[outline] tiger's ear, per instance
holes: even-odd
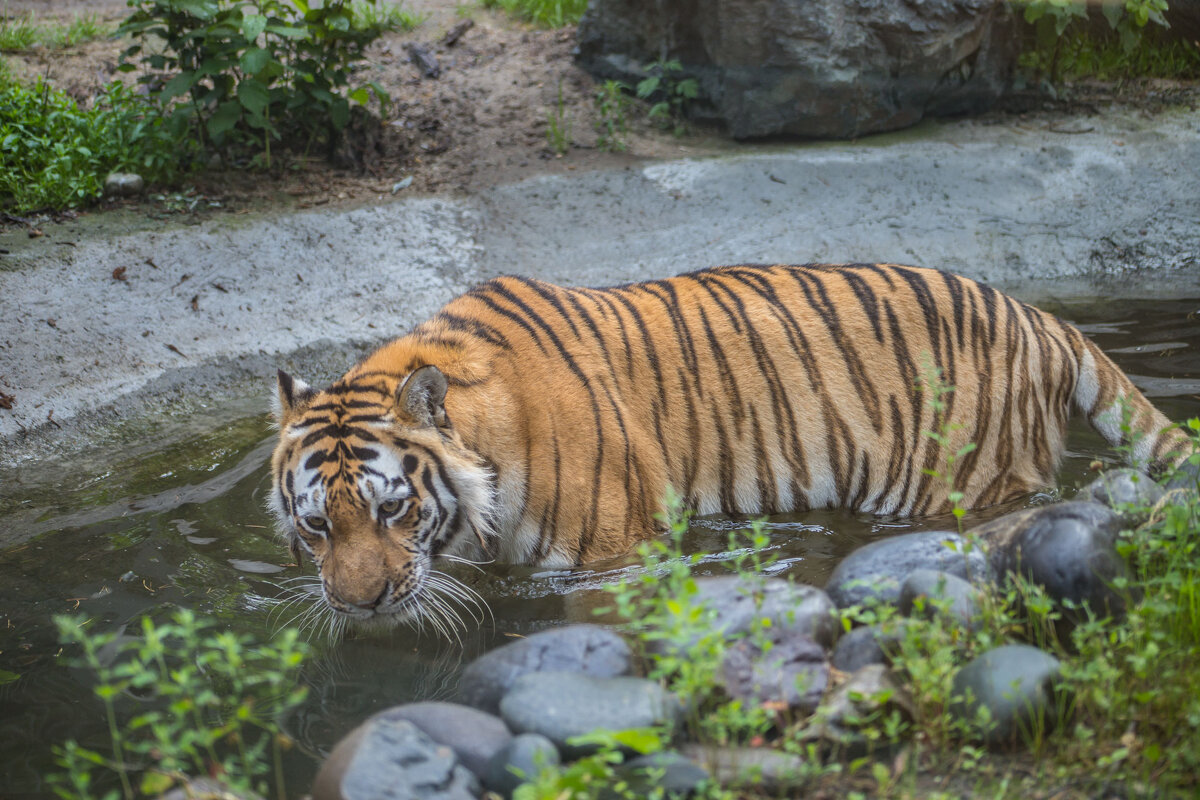
[[[421,426],[444,426],[446,422],[444,402],[448,387],[448,382],[444,374],[434,365],[426,365],[410,373],[401,383],[397,391],[396,400],[397,409]]]
[[[297,413],[315,396],[315,392],[307,383],[293,378],[282,370],[277,371],[278,386],[273,410],[277,422],[282,425],[291,417]]]

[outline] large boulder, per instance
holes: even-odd
[[[781,135],[846,138],[911,126],[926,116],[985,110],[1007,88],[1016,56],[1015,22],[1006,0],[924,0],[920,2],[880,2],[876,0],[657,0],[591,0],[578,30],[578,62],[594,75],[635,84],[654,61],[676,59],[684,66],[679,76],[696,78],[700,94],[691,115],[723,122],[735,138]]]

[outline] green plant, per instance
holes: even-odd
[[[262,154],[264,165],[271,166],[271,142],[281,140],[306,150],[319,141],[331,148],[350,120],[352,102],[366,107],[372,91],[381,104],[388,102],[386,93],[374,81],[351,89],[351,67],[381,30],[354,26],[355,15],[349,0],[330,0],[323,2],[265,0],[132,0],[137,10],[121,26],[118,32],[135,40],[122,56],[122,69],[133,70],[128,60],[136,55],[152,74],[145,78],[154,85],[164,70],[171,77],[154,92],[163,104],[182,99],[171,106],[171,116],[185,120],[205,147],[217,150],[240,149]]]
[[[0,51],[22,51],[40,45],[56,49],[61,49],[108,36],[112,29],[93,14],[77,15],[68,23],[63,24],[55,22],[39,24],[31,12],[21,18],[6,14],[0,20]]]
[[[934,468],[923,469],[924,473],[942,482],[946,488],[948,501],[961,533],[966,508],[962,504],[965,495],[956,485],[956,478],[958,462],[976,449],[976,443],[966,442],[956,447],[953,435],[963,427],[959,424],[949,422],[950,403],[946,399],[955,389],[943,381],[940,368],[928,361],[923,367],[921,382],[916,388],[926,396],[925,402],[932,411],[934,429],[922,431],[924,435],[934,441],[942,451],[945,463],[945,471]]]
[[[141,619],[140,639],[90,631],[79,617],[55,617],[63,643],[80,649],[80,663],[96,675],[95,695],[101,700],[107,722],[111,757],[69,741],[57,752],[65,773],[55,777],[55,792],[65,799],[158,796],[188,777],[213,776],[235,790],[267,793],[268,783],[274,782],[278,800],[285,800],[281,756],[289,741],[279,728],[279,719],[303,700],[307,689],[296,686],[296,676],[306,654],[295,630],[284,630],[269,644],[224,630],[186,610],[177,610],[168,623],[156,623],[148,617]],[[103,787],[103,773],[116,773],[120,789]]]
[[[482,5],[486,8],[499,8],[509,14],[545,27],[555,28],[577,24],[586,9],[587,0],[482,0]]]
[[[81,109],[73,99],[39,80],[32,88],[0,79],[0,205],[20,212],[46,208],[58,209],[86,204],[102,194],[104,175],[115,170],[136,171],[149,182],[173,182],[188,166],[190,149],[185,142],[185,133],[171,124],[154,101],[115,81],[97,99],[91,109]]]
[[[405,10],[402,4],[389,2],[385,0],[354,0],[351,7],[352,24],[355,29],[380,35],[387,32],[398,31],[410,31],[419,26],[424,19],[424,15],[413,13]]]
[[[598,114],[596,122],[597,138],[597,145],[600,149],[612,152],[623,152],[627,147],[625,139],[628,129],[627,113],[630,101],[626,93],[628,87],[619,81],[607,80],[596,89],[594,99]]]
[[[648,76],[639,82],[636,88],[636,94],[641,99],[653,102],[648,112],[648,118],[664,128],[671,128],[676,135],[681,135],[684,131],[683,119],[687,104],[698,96],[699,85],[694,78],[681,79],[682,66],[680,61],[673,59],[659,61],[645,67]]]
[[[0,21],[0,51],[19,51],[28,49],[40,40],[40,27],[36,24],[32,12],[22,16],[9,16],[6,10],[5,16]]]
[[[566,110],[562,92],[562,85],[560,80],[557,89],[557,101],[555,107],[547,112],[547,140],[550,147],[556,155],[563,155],[570,149],[572,138],[572,124]]]

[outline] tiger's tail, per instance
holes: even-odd
[[[1126,450],[1128,463],[1157,475],[1170,470],[1186,459],[1193,451],[1192,440],[1155,407],[1104,352],[1086,337],[1080,337],[1083,345],[1079,355],[1079,372],[1073,396],[1075,407],[1085,415],[1092,426],[1112,446]]]

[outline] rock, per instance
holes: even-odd
[[[601,729],[615,731],[660,725],[673,729],[681,722],[683,710],[678,700],[654,681],[629,677],[600,678],[568,672],[543,672],[523,675],[515,681],[500,703],[501,716],[515,733],[539,733],[553,742],[565,757],[574,758],[593,753],[597,747],[571,745],[568,740]]]
[[[801,741],[819,741],[842,757],[856,758],[866,753],[874,742],[863,735],[860,730],[865,724],[880,725],[884,716],[895,712],[908,721],[914,717],[914,708],[911,698],[894,682],[888,669],[883,664],[871,664],[856,671],[842,684],[832,691],[821,705],[810,724],[798,734]]]
[[[980,547],[968,541],[964,536],[951,532],[936,531],[899,535],[867,544],[851,552],[833,571],[824,590],[840,609],[862,603],[870,597],[883,604],[894,604],[898,601],[902,580],[914,570],[924,568],[944,571],[975,583],[989,581],[992,573],[987,557]]]
[[[747,640],[736,643],[727,651],[717,678],[725,691],[731,698],[743,700],[748,704],[785,704],[787,708],[806,714],[810,713],[817,707],[829,681],[829,668],[824,649],[808,636],[776,635],[772,632],[767,641],[771,644],[764,653],[761,643],[756,640]]]
[[[978,735],[980,740],[989,745],[1015,745],[1032,738],[1039,727],[1041,733],[1049,732],[1059,719],[1059,709],[1055,706],[1056,692],[1054,684],[1059,674],[1060,665],[1057,659],[1036,648],[1024,645],[1005,645],[986,652],[963,667],[954,678],[950,714],[972,726],[979,720],[979,708],[987,708],[990,722]]]
[[[633,661],[629,647],[620,636],[603,627],[585,624],[568,626],[539,633],[488,652],[472,663],[463,671],[459,684],[459,697],[463,703],[490,713],[498,713],[500,700],[519,677],[532,672],[557,671],[575,672],[596,677],[617,677],[631,674]]]
[[[340,742],[322,766],[314,782],[312,800],[475,800],[481,791],[474,773],[459,764],[452,748],[436,743],[411,722],[400,719],[373,718]]]
[[[790,789],[801,788],[806,782],[804,775],[804,761],[797,755],[766,748],[736,747],[718,747],[690,744],[680,748],[681,754],[703,767],[724,788],[753,788],[756,793],[768,795]]]
[[[559,766],[560,756],[553,742],[540,734],[526,733],[514,737],[494,755],[487,765],[482,778],[487,789],[508,798],[519,785],[534,779],[542,768]]]
[[[1148,519],[1148,510],[1164,496],[1165,492],[1151,477],[1138,470],[1130,468],[1122,468],[1104,472],[1101,476],[1080,490],[1075,500],[1098,503],[1115,510],[1126,525],[1136,525]]]
[[[666,798],[680,798],[695,795],[710,778],[709,773],[694,761],[675,751],[663,751],[631,759],[618,766],[615,771],[618,777],[627,783],[630,792],[619,797],[649,797],[657,789],[662,791]]]
[[[1195,493],[1200,492],[1200,458],[1193,454],[1189,459],[1179,465],[1175,472],[1165,484],[1163,488],[1168,492],[1181,490],[1185,490]]]
[[[796,584],[780,578],[748,578],[733,575],[696,578],[697,593],[693,601],[706,604],[715,614],[712,627],[733,639],[751,631],[755,621],[768,618],[771,631],[810,637],[825,647],[831,647],[841,630],[832,601],[821,589],[804,584]],[[646,643],[647,651],[653,654],[671,653],[689,648],[696,640],[683,644],[655,638]]]
[[[438,78],[441,72],[441,68],[435,55],[430,48],[420,43],[411,42],[404,45],[412,63],[421,73],[424,78]]]
[[[907,575],[901,586],[898,607],[899,611],[906,616],[913,616],[915,612],[931,619],[937,614],[963,628],[970,629],[979,621],[978,589],[960,577],[940,570],[917,569]],[[945,607],[938,607],[941,602]]]
[[[647,75],[647,65],[675,58],[683,65],[678,77],[696,78],[700,97],[691,107],[692,116],[722,122],[736,138],[788,135],[845,138],[910,126],[926,115],[969,113],[987,109],[1007,88],[1016,59],[1017,37],[1008,4],[989,0],[926,0],[901,4],[869,0],[773,0],[748,4],[737,0],[663,0],[651,4],[634,0],[591,0],[578,29],[578,63],[598,78],[622,80],[632,86]]]
[[[998,574],[1017,574],[1044,588],[1050,597],[1062,603],[1085,604],[1098,614],[1107,613],[1119,618],[1124,615],[1127,591],[1113,587],[1113,581],[1128,576],[1127,566],[1116,550],[1115,541],[1121,527],[1120,519],[1112,510],[1095,503],[1067,502],[1014,512],[975,528],[968,533],[978,536],[988,550],[993,567]],[[1068,607],[1065,614],[1070,619],[1077,616]]]
[[[104,186],[104,194],[111,197],[121,197],[138,195],[144,190],[144,179],[139,174],[114,172],[109,174],[105,179]]]
[[[878,625],[856,627],[840,638],[831,655],[831,666],[843,672],[852,672],[871,664],[885,664],[891,662],[880,641],[881,631]]]
[[[261,796],[254,792],[242,789],[234,789],[222,783],[209,778],[188,778],[186,782],[171,789],[160,796],[158,800],[262,800]]]
[[[496,753],[508,745],[513,737],[503,721],[497,717],[467,706],[443,702],[422,702],[398,706],[375,715],[373,719],[404,720],[412,722],[433,741],[452,748],[461,764],[482,778],[489,762]]]

